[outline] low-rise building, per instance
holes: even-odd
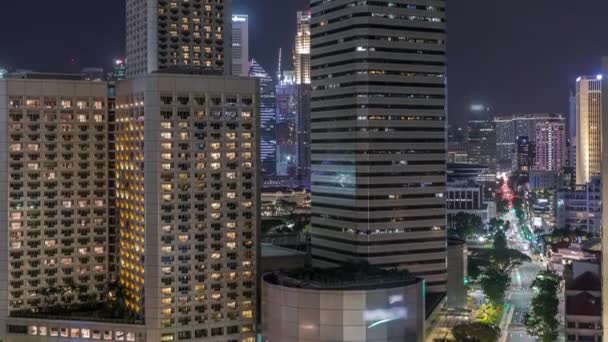
[[[491,206],[484,201],[483,188],[482,186],[472,182],[448,182],[446,204],[448,217],[453,216],[461,212],[479,216],[486,225],[491,218],[495,216],[495,206]],[[494,211],[492,212],[492,207]]]
[[[599,275],[599,266],[597,263],[579,262],[575,262],[569,270],[565,272],[564,276],[565,280],[565,322],[566,320],[565,335],[567,341],[601,341],[602,331],[601,279]],[[598,267],[588,267],[584,265],[594,265]]]
[[[579,230],[598,235],[601,231],[601,181],[599,177],[593,177],[591,182],[583,185],[561,188],[557,190],[556,195],[555,215],[557,228],[571,230]]]
[[[397,341],[420,342],[424,340],[425,309],[424,288],[424,281],[414,277],[407,272],[383,271],[368,272],[358,266],[357,269],[305,269],[288,272],[278,272],[266,274],[262,282],[262,340],[266,342],[304,342],[364,342],[380,342]]]

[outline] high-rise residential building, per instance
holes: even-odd
[[[297,12],[297,28],[295,40],[294,63],[295,83],[299,85],[302,84],[311,84],[310,67],[310,12]]]
[[[536,127],[537,123],[550,122],[566,123],[565,119],[561,114],[547,113],[530,113],[528,114],[516,114],[499,116],[494,119],[496,134],[496,151],[497,163],[499,171],[504,172],[517,169],[517,163],[516,158],[518,137],[527,137],[533,144],[536,139]]]
[[[562,168],[566,166],[566,126],[564,122],[548,122],[538,122],[536,126],[535,157],[535,169],[541,171],[550,171],[559,172]]]
[[[276,96],[274,87],[272,85],[272,78],[255,59],[252,59],[250,64],[249,77],[260,79],[260,148],[261,168],[263,179],[276,175],[276,153],[277,148],[276,123]]]
[[[248,76],[249,72],[249,24],[248,15],[238,14],[234,14],[232,17],[232,52],[231,50],[232,58],[232,75],[237,76]]]
[[[170,75],[156,74],[120,82],[117,87],[116,183],[120,238],[119,251],[120,270],[119,279],[125,290],[125,300],[129,308],[145,320],[148,341],[169,341],[187,337],[212,341],[223,340],[255,341],[257,236],[259,207],[258,154],[258,88],[255,80],[209,76]]]
[[[476,164],[486,165],[491,173],[496,173],[496,133],[494,123],[492,120],[469,120],[467,126],[465,145],[469,160],[469,163]]]
[[[591,77],[579,77],[576,82],[576,180],[576,184],[584,184],[590,181],[593,176],[600,175],[601,150],[602,98],[602,77],[600,75]]]
[[[407,269],[415,275],[425,279],[427,292],[446,292],[446,214],[445,203],[446,151],[445,130],[446,122],[445,99],[445,1],[418,0],[414,8],[403,1],[383,0],[364,2],[311,0],[311,44],[312,94],[311,107],[312,167],[312,254],[318,264],[335,265],[359,259],[379,266]]]
[[[119,233],[119,280],[125,291],[125,301],[129,309],[145,320],[146,341],[175,341],[181,339],[194,339],[208,341],[255,341],[257,237],[259,207],[258,152],[258,86],[255,80],[232,77],[153,74],[120,82],[117,87],[116,182]]]
[[[178,70],[185,73],[222,74],[226,75],[231,73],[231,24],[232,20],[230,7],[232,0],[193,0],[189,1],[167,0],[126,0],[126,52],[127,76],[131,77],[159,71],[174,71]]]
[[[109,218],[108,107],[108,83],[78,80],[80,75],[42,75],[30,74],[21,79],[8,78],[0,81],[0,194],[0,241],[4,247],[0,262],[2,288],[0,295],[1,336],[5,334],[6,316],[19,317],[34,312],[44,312],[44,307],[106,300],[110,281],[108,256],[109,238]]]

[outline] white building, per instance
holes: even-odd
[[[238,14],[233,14],[232,19],[232,75],[247,77],[249,76],[249,22],[248,15]]]
[[[389,271],[392,275],[372,276],[364,275],[361,269],[355,275],[345,270],[321,270],[301,270],[265,274],[262,281],[262,342],[386,342],[397,341],[420,342],[424,341],[425,323],[424,285],[421,279],[403,276],[393,271]]]

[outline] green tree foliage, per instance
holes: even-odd
[[[504,297],[511,280],[510,275],[513,270],[524,262],[528,262],[532,260],[526,255],[516,250],[508,248],[506,237],[503,231],[498,231],[495,236],[492,248],[476,250],[469,260],[469,276],[473,279],[479,278],[482,290],[490,302],[495,305],[501,305],[504,301]]]
[[[462,323],[457,325],[453,327],[452,332],[456,342],[496,342],[500,335],[500,329],[494,326],[487,324],[479,322],[474,322],[472,323]]]
[[[510,284],[510,274],[501,272],[494,268],[490,268],[486,270],[481,278],[480,284],[483,292],[488,300],[494,305],[502,305],[504,302],[505,294]]]
[[[462,212],[460,212],[455,215],[451,215],[448,223],[450,228],[450,234],[458,236],[461,239],[465,240],[480,234],[484,233],[484,226],[482,221],[479,216]]]
[[[557,340],[559,324],[557,317],[559,301],[558,296],[560,278],[554,271],[546,270],[541,272],[533,282],[531,286],[534,293],[530,312],[526,316],[525,326],[529,334],[537,337],[543,342],[551,342]]]
[[[489,221],[488,226],[488,231],[490,234],[494,234],[499,231],[504,229],[505,222],[501,219],[497,218],[493,218]]]

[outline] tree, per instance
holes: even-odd
[[[457,236],[461,239],[465,240],[472,237],[476,235],[482,234],[484,231],[484,227],[483,222],[479,216],[462,212],[460,212],[455,215],[450,216],[450,220],[449,224],[451,233]]]
[[[487,324],[479,322],[474,322],[472,323],[462,323],[457,325],[452,328],[452,333],[456,341],[457,342],[496,342],[500,335],[500,329],[494,326]]]
[[[504,301],[505,294],[510,285],[510,274],[502,272],[494,268],[490,268],[486,270],[481,278],[480,284],[483,292],[488,300],[494,305],[502,305]]]
[[[559,322],[557,318],[559,301],[558,296],[558,291],[560,280],[559,276],[553,271],[546,270],[541,272],[533,282],[531,286],[534,294],[532,301],[531,310],[526,316],[525,321],[526,328],[529,334],[538,337],[543,342],[550,342],[555,341],[558,335]]]
[[[490,234],[494,234],[499,231],[499,230],[504,229],[504,222],[502,219],[498,218],[493,218],[489,221],[488,226],[488,230]]]
[[[528,262],[532,260],[526,255],[516,250],[508,248],[505,234],[501,231],[496,233],[493,244],[493,248],[477,250],[475,254],[469,259],[469,269],[472,280],[476,276],[480,276],[480,284],[484,293],[490,302],[495,305],[501,305],[504,301],[504,297],[511,280],[510,275],[513,270],[524,262]]]

